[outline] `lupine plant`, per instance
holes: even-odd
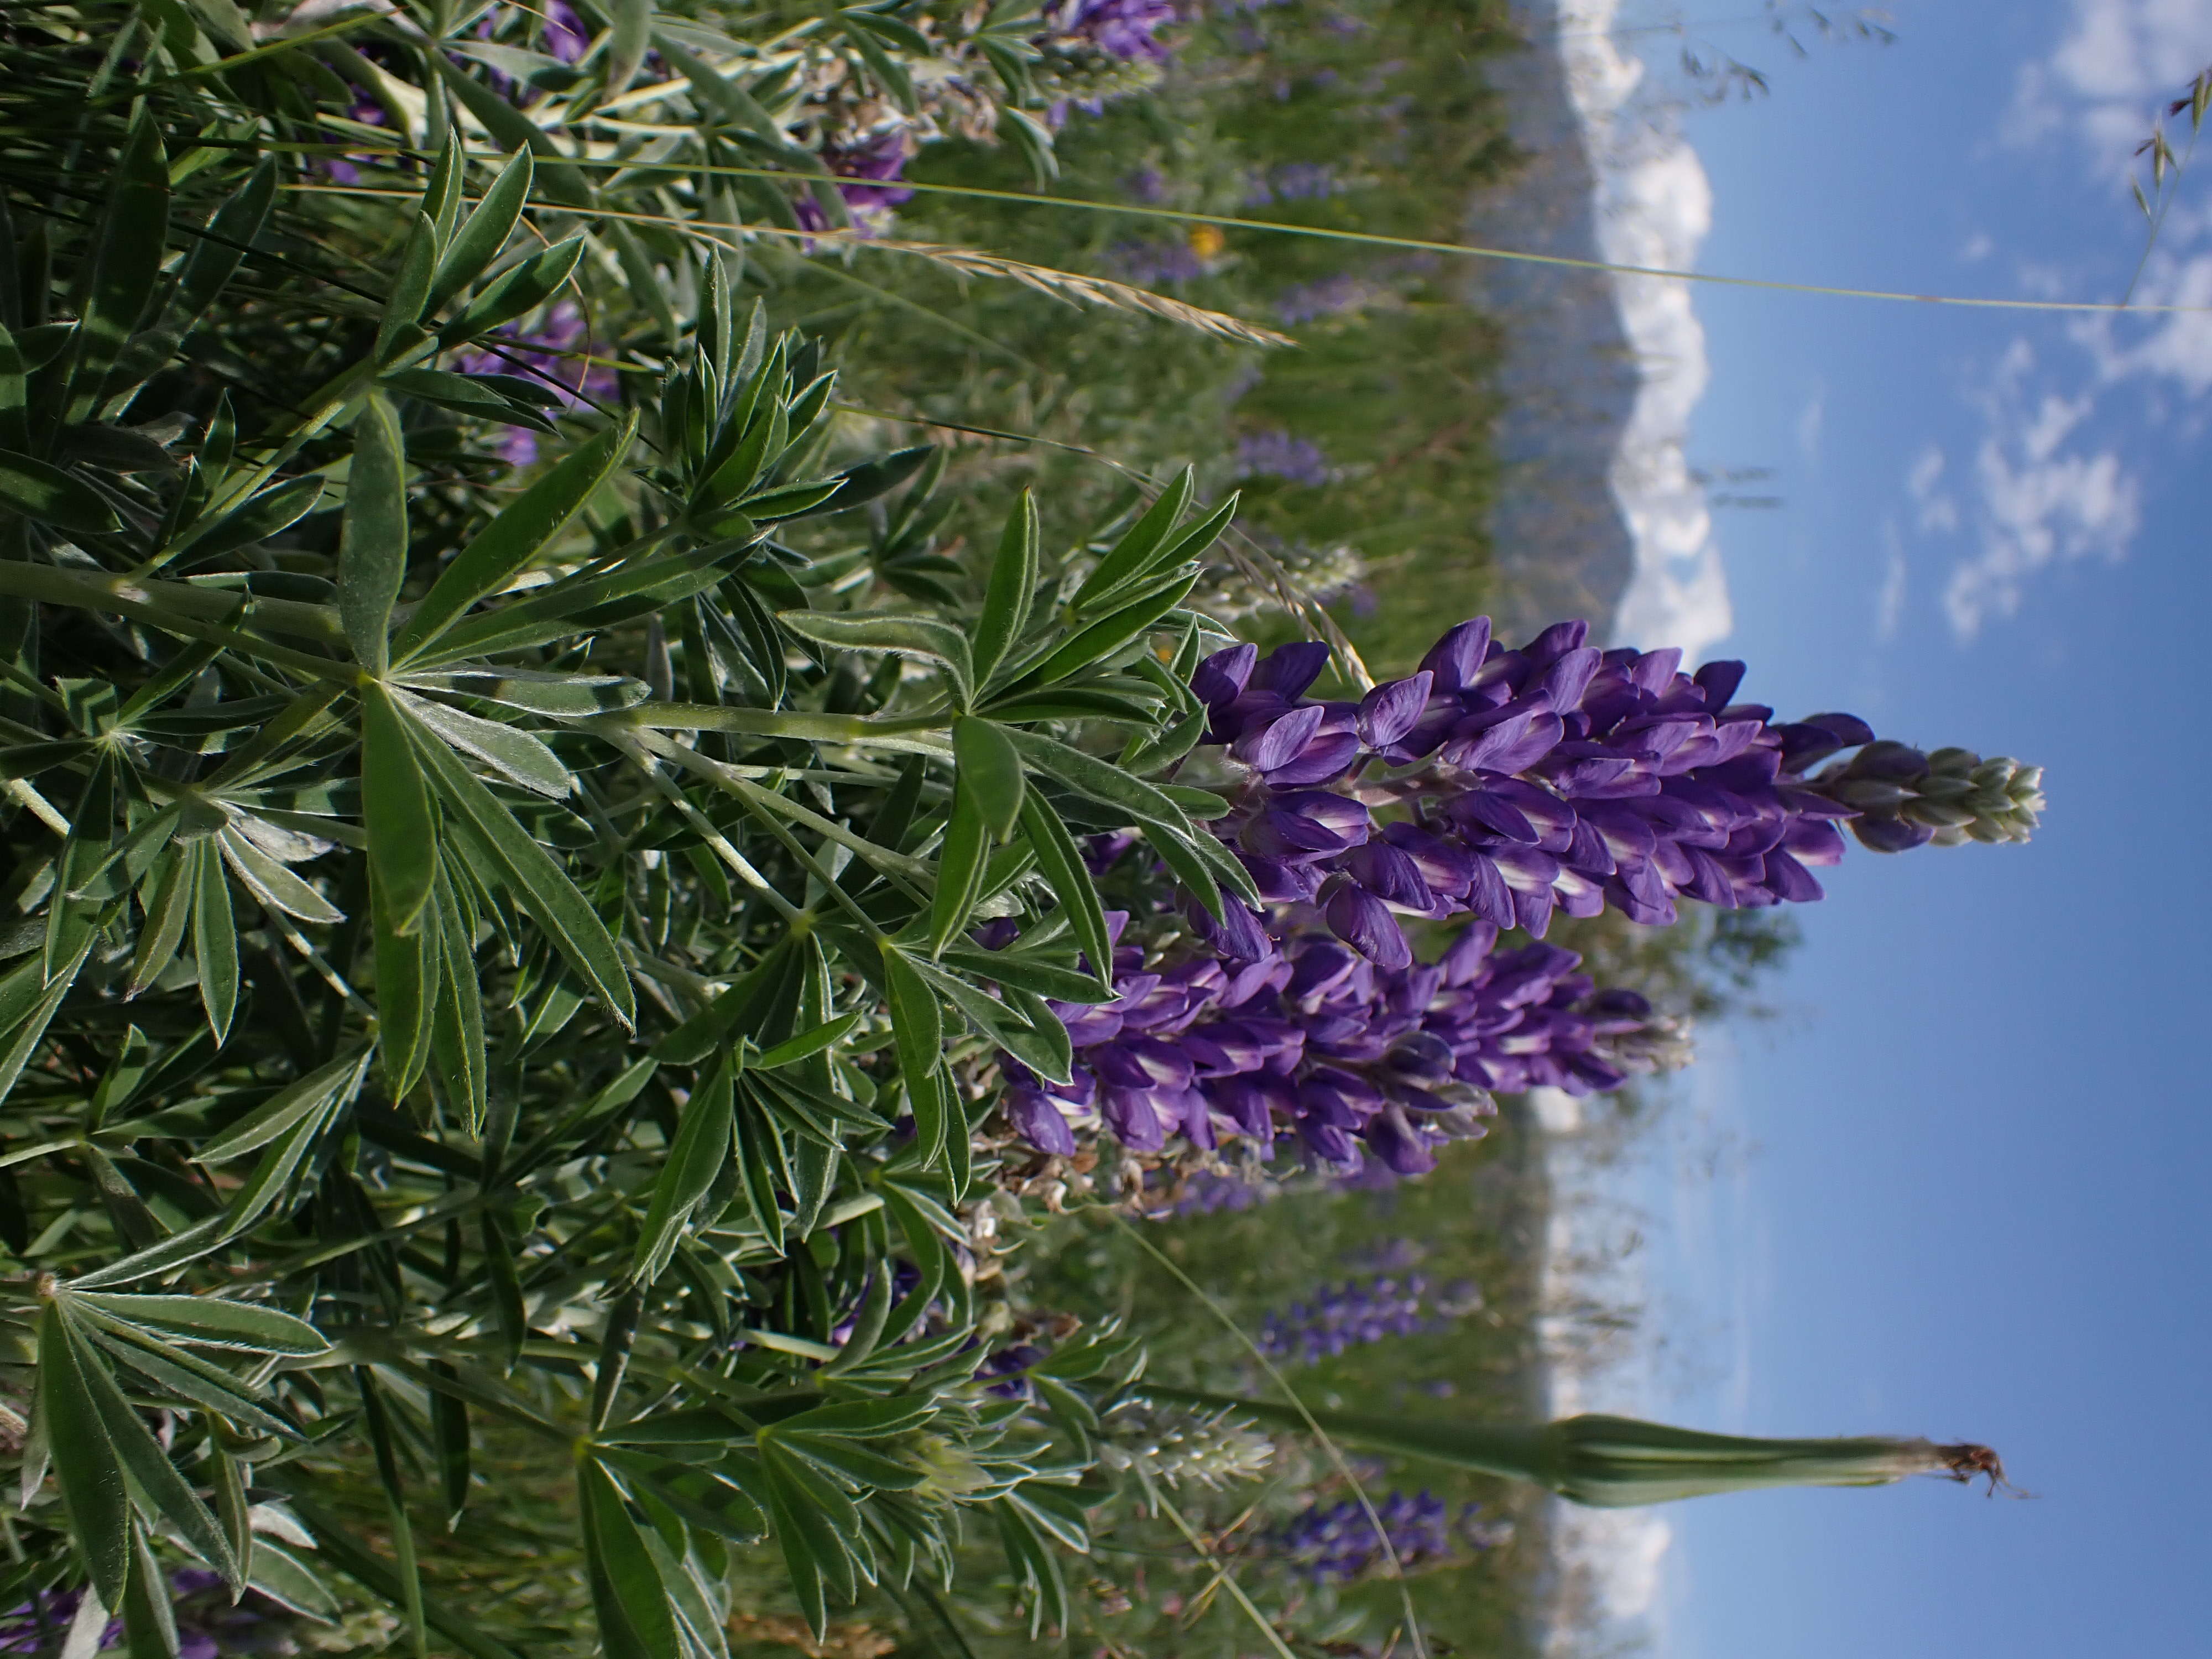
[[[19,1478],[0,1600],[40,1648],[58,1620],[150,1657],[200,1645],[180,1595],[317,1620],[368,1595],[417,1651],[514,1652],[491,1620],[435,1593],[426,1513],[453,1532],[498,1502],[476,1461],[494,1433],[542,1449],[606,1653],[724,1655],[738,1567],[771,1554],[809,1628],[865,1594],[929,1607],[975,1531],[994,1540],[1039,1628],[1070,1626],[1066,1569],[1115,1479],[1232,1478],[1259,1456],[1235,1402],[1202,1401],[1170,1440],[1171,1395],[1146,1383],[1134,1336],[1013,1305],[981,1267],[992,1231],[1075,1133],[1207,1161],[1228,1136],[1291,1162],[1419,1170],[1504,1090],[1608,1087],[1665,1058],[1674,1035],[1627,988],[1596,988],[1558,947],[1498,935],[1594,902],[1659,922],[1675,901],[1799,900],[1845,821],[1877,847],[2024,830],[2036,780],[2007,763],[1881,746],[1841,716],[1785,727],[1731,702],[1734,671],[1591,648],[1571,623],[1513,653],[1456,628],[1412,678],[1318,701],[1325,647],[1256,656],[1191,599],[1235,509],[1176,477],[1070,548],[1048,544],[1035,501],[955,542],[943,450],[855,448],[819,343],[768,323],[728,235],[647,237],[644,198],[717,226],[720,155],[780,157],[831,227],[891,173],[858,155],[868,100],[924,106],[911,69],[954,36],[1011,89],[1050,30],[1115,60],[1149,61],[1162,8],[1079,5],[1036,19],[872,8],[799,19],[728,79],[702,25],[639,9],[264,16],[204,3],[137,9],[101,51],[61,30],[21,53],[44,98],[78,72],[89,117],[53,201],[10,195],[0,239],[0,843],[7,850],[0,1073],[0,1420]],[[576,293],[616,296],[630,337],[599,350]],[[635,121],[684,84],[688,125]],[[1555,1462],[1485,1463],[1552,1484]]]

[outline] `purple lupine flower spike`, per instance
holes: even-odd
[[[1244,857],[1270,902],[1321,902],[1331,929],[1394,969],[1407,958],[1377,909],[1432,917],[1464,914],[1541,936],[1555,911],[1589,917],[1611,904],[1640,924],[1667,925],[1684,896],[1729,908],[1820,898],[1814,869],[1841,856],[1838,822],[1855,820],[1862,841],[1887,851],[1937,839],[2023,839],[2041,803],[2039,773],[1960,750],[1921,751],[1878,742],[1864,721],[1838,713],[1777,725],[1766,708],[1733,703],[1743,665],[1717,662],[1684,675],[1679,651],[1597,650],[1581,621],[1558,623],[1516,651],[1498,643],[1486,617],[1448,629],[1412,678],[1376,688],[1354,706],[1308,696],[1328,656],[1318,641],[1284,646],[1261,659],[1246,645],[1209,657],[1192,682],[1210,714],[1209,738],[1243,775],[1234,811],[1212,826]],[[1325,793],[1360,805],[1421,878],[1355,840],[1331,848],[1282,816],[1291,790],[1298,819],[1322,822],[1311,798]],[[1810,769],[1854,749],[1858,757],[1814,777]]]

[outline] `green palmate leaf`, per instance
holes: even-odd
[[[661,1170],[641,1233],[631,1270],[632,1279],[649,1285],[665,1267],[692,1212],[727,1164],[732,1155],[735,1064],[726,1051],[712,1064],[687,1103],[679,1128]]]
[[[1159,623],[1161,618],[1180,604],[1199,580],[1199,573],[1194,569],[1160,591],[1113,612],[1075,633],[1023,680],[1046,686],[1114,656],[1121,648]]]
[[[217,844],[212,837],[192,842],[186,853],[192,884],[192,942],[204,1012],[218,1045],[227,1038],[236,1005],[240,978],[237,932],[228,881]]]
[[[422,317],[437,257],[435,225],[428,216],[417,210],[393,276],[372,350],[372,359],[380,366],[405,359],[419,347],[422,336],[417,324]]]
[[[243,1588],[243,1572],[217,1521],[171,1462],[168,1455],[130,1405],[87,1342],[63,1314],[55,1320],[74,1363],[74,1382],[85,1391],[117,1461],[121,1464],[137,1496],[153,1514],[173,1528],[235,1591]]]
[[[544,930],[554,945],[626,1027],[634,1024],[636,1002],[621,958],[597,913],[549,854],[443,744],[425,738],[415,745],[450,822],[465,823],[506,874],[520,901]]]
[[[138,935],[128,994],[135,998],[156,980],[179,949],[190,916],[193,894],[192,860],[185,849],[173,847],[164,851],[149,870],[142,894],[146,918]]]
[[[10,511],[68,532],[88,535],[107,534],[121,529],[121,521],[104,495],[90,485],[59,468],[31,457],[0,448],[0,510]]]
[[[87,301],[75,338],[77,356],[70,371],[68,419],[81,420],[92,411],[109,372],[146,313],[167,248],[169,191],[167,160],[154,118],[143,109],[135,119],[117,167],[108,205],[102,219]]]
[[[835,1018],[762,1053],[750,1063],[754,1069],[772,1070],[793,1065],[833,1047],[856,1026],[862,1017],[858,1012]]]
[[[777,619],[799,637],[836,648],[864,652],[884,652],[933,662],[945,672],[959,702],[967,702],[973,681],[968,641],[956,628],[933,617],[880,612],[839,613],[779,611]]]
[[[224,860],[238,880],[264,906],[310,922],[331,924],[343,921],[344,915],[313,888],[262,850],[235,829],[226,827],[216,837]]]
[[[313,1356],[327,1352],[331,1344],[307,1322],[273,1308],[200,1296],[147,1295],[93,1291],[70,1291],[72,1300],[134,1326],[197,1345],[269,1354]]]
[[[953,811],[939,854],[936,886],[931,903],[929,933],[931,954],[940,954],[949,941],[963,933],[978,900],[986,868],[988,834],[984,816],[971,787],[963,779],[956,783]]]
[[[1111,985],[1112,945],[1102,901],[1072,833],[1039,791],[1030,790],[1021,807],[1023,826],[1041,872],[1068,918],[1070,928],[1090,963],[1097,985]]]
[[[303,1076],[204,1145],[194,1154],[194,1161],[210,1166],[229,1161],[266,1146],[307,1118],[326,1111],[334,1098],[349,1103],[366,1068],[369,1051],[364,1048],[348,1054]]]
[[[335,1623],[343,1612],[334,1595],[301,1559],[285,1549],[264,1539],[255,1540],[249,1583],[251,1588],[295,1613],[321,1623]]]
[[[338,561],[339,611],[345,634],[358,662],[372,675],[381,677],[387,668],[390,616],[406,570],[409,538],[404,441],[396,413],[382,395],[373,392],[365,399],[355,428],[355,452],[349,476]]]
[[[419,315],[433,315],[474,282],[504,248],[528,199],[534,168],[532,152],[526,148],[517,151],[446,246]]]
[[[829,504],[830,511],[842,512],[888,493],[919,471],[938,451],[935,446],[923,445],[896,451],[849,467],[841,475],[843,485]]]
[[[486,286],[456,319],[440,332],[441,343],[448,347],[477,339],[501,324],[533,310],[556,293],[568,280],[584,251],[584,238],[576,235],[522,261]]]
[[[179,1648],[169,1583],[155,1558],[143,1529],[134,1525],[129,1581],[121,1609],[125,1627],[125,1649],[130,1659],[177,1659]]]
[[[439,829],[418,749],[393,694],[380,683],[362,685],[359,696],[362,733],[362,789],[379,930],[404,937],[414,933],[430,897],[438,863]]]
[[[178,551],[189,550],[204,561],[258,543],[279,533],[313,510],[324,493],[325,483],[320,477],[312,476],[284,481],[255,495],[233,511],[192,530],[179,538]]]
[[[565,674],[526,669],[459,668],[407,673],[397,682],[409,688],[458,694],[509,707],[560,718],[582,719],[635,706],[652,695],[647,682],[617,674]]]
[[[602,433],[563,458],[508,505],[446,567],[398,636],[395,651],[403,664],[416,656],[477,601],[503,587],[560,538],[618,468],[634,441],[638,416],[633,410],[621,427]]]
[[[574,777],[543,742],[526,731],[496,721],[483,719],[431,701],[394,691],[393,701],[410,717],[451,746],[481,761],[510,782],[556,799],[566,797],[574,787]]]
[[[1031,1597],[1031,1634],[1034,1640],[1042,1626],[1065,1631],[1069,1626],[1069,1607],[1066,1583],[1056,1557],[1040,1535],[1029,1514],[1006,1498],[991,1505],[1009,1563],[1014,1567],[1018,1579],[1029,1589]]]
[[[470,919],[463,914],[456,892],[452,867],[448,862],[439,872],[429,915],[434,917],[443,966],[440,975],[447,993],[436,999],[432,1011],[431,1048],[450,1101],[459,1102],[471,1136],[483,1136],[488,1104],[489,1071],[483,1007]]]
[[[40,1319],[34,1417],[43,1431],[73,1538],[91,1572],[94,1587],[106,1605],[120,1606],[129,1572],[132,1508],[118,1454],[93,1397],[78,1346],[71,1341],[61,1310],[50,1304]]]
[[[1158,822],[1192,834],[1187,817],[1175,801],[1158,788],[1131,776],[1112,763],[1037,733],[1013,728],[1002,728],[1026,764],[1053,777],[1079,794],[1143,819]]]
[[[959,787],[970,791],[992,838],[1003,842],[1012,836],[1019,820],[1024,793],[1024,781],[1019,757],[1003,730],[988,720],[963,715],[953,721],[953,738]]]
[[[441,1495],[448,1534],[455,1531],[467,1504],[471,1479],[471,1449],[467,1404],[453,1389],[459,1374],[446,1362],[432,1362],[430,1373],[449,1386],[432,1389],[430,1412],[437,1452]]]
[[[899,1069],[916,1122],[918,1148],[924,1168],[934,1164],[942,1154],[947,1127],[935,1085],[944,1038],[942,1012],[938,996],[902,951],[886,942],[881,951],[888,1002],[893,1022]]]
[[[252,1174],[234,1194],[222,1223],[223,1236],[234,1237],[248,1231],[283,1202],[293,1189],[312,1152],[352,1103],[366,1071],[368,1055],[365,1053],[325,1068],[315,1076],[337,1072],[326,1085],[304,1094],[305,1108],[270,1139]]]
[[[0,1018],[14,1016],[0,1027],[0,1100],[5,1099],[39,1048],[51,1021],[74,984],[98,937],[88,933],[51,979],[45,977],[43,958],[36,955],[0,981]]]
[[[972,634],[973,670],[979,684],[988,684],[1026,626],[1032,599],[1038,583],[1041,532],[1039,515],[1032,494],[1025,489],[1003,531],[989,575],[985,599]]]
[[[578,1463],[579,1509],[582,1523],[586,1571],[600,1637],[609,1659],[681,1659],[681,1649],[668,1595],[655,1563],[614,1479],[598,1461],[586,1458]]]
[[[787,938],[779,943],[753,968],[689,1019],[659,1040],[652,1051],[656,1060],[692,1065],[704,1059],[717,1045],[758,1032],[781,1000],[796,998],[795,940]]]
[[[443,989],[443,942],[438,929],[419,924],[411,933],[399,934],[378,919],[374,940],[377,1000],[377,1042],[387,1089],[394,1098],[404,1098],[421,1075],[430,1056],[438,999]]]
[[[1195,490],[1194,469],[1186,466],[1146,512],[1102,559],[1099,564],[1078,591],[1071,604],[1077,610],[1091,607],[1126,584],[1144,575],[1164,545],[1175,525],[1189,505]]]
[[[723,568],[759,538],[750,532],[677,555],[641,560],[605,574],[570,578],[484,615],[466,618],[452,626],[433,651],[426,648],[421,657],[439,664],[508,651],[570,635],[605,621],[669,605],[723,580]]]
[[[979,978],[1019,988],[1037,995],[1078,1003],[1095,1003],[1111,997],[1096,981],[1066,965],[1018,950],[987,951],[962,947],[946,951],[943,959],[947,965]]]

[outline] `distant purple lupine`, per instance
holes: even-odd
[[[574,301],[563,299],[551,306],[534,329],[511,324],[494,334],[500,349],[475,348],[454,354],[453,369],[464,374],[532,374],[550,387],[559,388],[568,408],[582,407],[586,400],[605,401],[617,394],[619,381],[612,368],[588,362],[591,333],[581,309]],[[523,428],[505,428],[499,441],[501,453],[513,466],[533,465],[538,454],[535,434]]]
[[[1177,20],[1177,12],[1172,0],[1062,0],[1045,10],[1052,32],[1064,39],[1079,39],[1116,58],[1164,62],[1171,55],[1169,46],[1158,39],[1154,31]]]
[[[901,182],[903,167],[912,154],[912,141],[903,129],[891,129],[854,143],[825,145],[820,157],[837,181],[835,186],[855,219],[855,229],[863,235],[872,234],[888,210],[912,199],[915,191]],[[830,219],[811,192],[803,191],[796,198],[795,209],[801,227],[811,232],[830,229]]]
[[[1312,1580],[1323,1584],[1355,1580],[1384,1563],[1383,1537],[1401,1567],[1446,1559],[1465,1547],[1487,1547],[1492,1534],[1480,1519],[1480,1506],[1469,1504],[1457,1510],[1425,1489],[1417,1495],[1392,1491],[1375,1504],[1375,1518],[1382,1523],[1381,1534],[1363,1505],[1352,1498],[1310,1507],[1265,1537],[1265,1553],[1291,1563]]]
[[[1278,319],[1292,326],[1326,316],[1356,313],[1372,301],[1378,292],[1370,285],[1348,275],[1340,275],[1285,289],[1273,303]]]
[[[1328,483],[1333,475],[1323,452],[1315,443],[1279,430],[1248,434],[1240,439],[1233,459],[1234,476],[1241,478],[1260,476],[1276,477],[1300,485],[1316,486]]]
[[[1144,286],[1187,283],[1207,275],[1204,259],[1185,242],[1133,241],[1116,242],[1107,250],[1107,260],[1119,279]]]

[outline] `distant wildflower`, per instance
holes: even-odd
[[[611,367],[592,362],[590,331],[581,309],[572,299],[556,301],[534,326],[512,323],[495,333],[497,349],[482,346],[455,354],[451,366],[458,373],[526,374],[559,392],[570,409],[612,398],[618,392],[618,380]],[[520,467],[535,463],[538,453],[535,434],[523,428],[505,428],[500,440],[501,452],[511,465]]]
[[[1451,1558],[1466,1547],[1487,1547],[1500,1540],[1500,1532],[1482,1522],[1480,1506],[1470,1504],[1456,1509],[1425,1489],[1416,1495],[1392,1491],[1375,1504],[1375,1519],[1353,1498],[1310,1508],[1268,1534],[1264,1547],[1268,1554],[1289,1561],[1317,1583],[1326,1584],[1358,1579],[1385,1563],[1386,1551],[1405,1567],[1432,1564]]]
[[[1379,293],[1373,286],[1347,275],[1340,275],[1286,289],[1274,302],[1275,315],[1285,325],[1295,325],[1326,316],[1355,313],[1374,301]]]
[[[1054,33],[1061,38],[1082,40],[1115,58],[1164,63],[1171,53],[1169,46],[1158,39],[1154,31],[1177,20],[1176,9],[1171,0],[1061,0],[1046,8],[1046,18]]]
[[[1146,286],[1187,283],[1207,275],[1206,263],[1200,252],[1188,242],[1124,241],[1113,244],[1107,252],[1107,263],[1121,280]]]
[[[542,20],[539,37],[544,51],[561,63],[572,65],[580,61],[591,46],[590,31],[579,13],[564,0],[544,0],[539,15]]]
[[[1306,1365],[1340,1355],[1348,1349],[1399,1336],[1431,1333],[1447,1328],[1453,1319],[1481,1305],[1480,1292],[1470,1284],[1457,1285],[1446,1296],[1435,1295],[1425,1275],[1414,1272],[1346,1279],[1264,1317],[1258,1340],[1262,1352],[1272,1361]]]
[[[904,129],[892,128],[853,143],[825,144],[820,158],[837,180],[835,187],[846,204],[860,234],[871,234],[879,229],[890,210],[911,199],[915,191],[901,182],[903,167],[912,153],[912,141]],[[830,220],[811,192],[803,190],[796,198],[795,209],[801,228],[812,232],[830,229]]]
[[[1333,474],[1323,453],[1315,443],[1280,430],[1247,434],[1240,439],[1232,462],[1235,477],[1272,476],[1301,485],[1315,486],[1328,483]]]

